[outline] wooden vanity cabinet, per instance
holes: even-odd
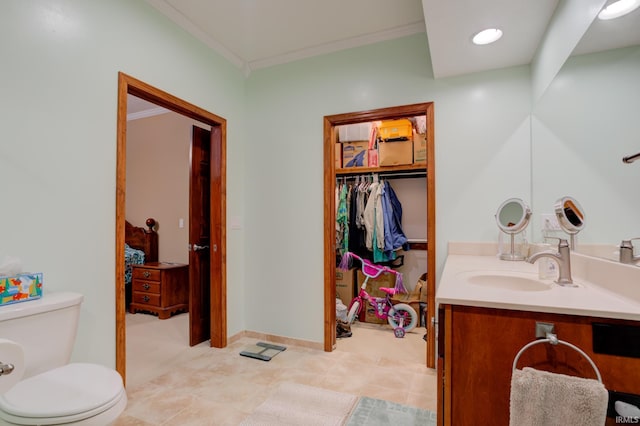
[[[497,426],[509,424],[509,404],[511,375],[513,360],[522,347],[535,339],[536,322],[553,323],[558,338],[580,348],[591,357],[601,373],[606,390],[640,394],[640,358],[635,358],[593,353],[592,323],[640,325],[633,321],[487,308],[453,305],[439,305],[438,367],[438,424],[458,426],[488,424]],[[576,351],[564,345],[552,345],[545,343],[530,347],[520,356],[518,368],[528,367],[587,378],[596,378],[596,374],[588,361]],[[615,424],[614,418],[608,418],[606,424]]]

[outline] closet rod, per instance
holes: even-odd
[[[336,176],[336,180],[353,180],[359,177],[368,177],[376,175],[380,178],[408,177],[426,177],[426,171],[420,170],[414,171],[398,171],[394,172],[390,171],[389,172],[381,171],[379,172],[357,173],[346,175],[340,175]]]
[[[403,177],[425,177],[426,175],[426,171],[407,171],[405,172],[385,172],[379,173],[379,176],[384,178]]]

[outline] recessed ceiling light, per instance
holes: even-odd
[[[606,7],[599,13],[598,18],[602,20],[608,20],[617,18],[625,15],[633,11],[640,6],[640,0],[620,0],[611,4]]]
[[[502,30],[495,28],[486,29],[477,33],[473,38],[473,43],[477,45],[484,45],[492,43],[496,41],[501,38],[502,34]]]

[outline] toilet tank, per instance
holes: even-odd
[[[80,306],[84,298],[80,293],[66,292],[58,293],[45,293],[40,299],[2,306],[0,306],[0,337],[11,340],[22,345],[25,355],[25,373],[24,378],[29,377],[68,363],[70,359],[76,336],[80,310]]]

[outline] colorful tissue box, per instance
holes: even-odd
[[[25,273],[14,276],[10,276],[0,277],[0,305],[4,305],[37,299],[42,298],[43,273]]]

